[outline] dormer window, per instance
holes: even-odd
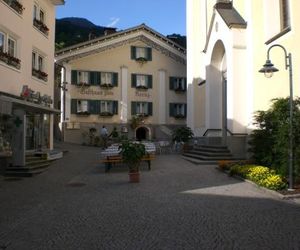
[[[134,74],[132,74],[132,86],[133,88],[142,89],[147,89],[152,88],[152,75]]]
[[[173,90],[181,92],[185,92],[186,90],[186,78],[184,77],[170,77],[170,90]]]
[[[141,47],[131,46],[131,59],[133,60],[146,62],[147,61],[152,61],[152,49],[148,47]]]

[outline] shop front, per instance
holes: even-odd
[[[32,152],[36,151],[49,150],[53,148],[53,114],[60,113],[60,111],[50,107],[52,101],[50,97],[40,97],[40,93],[36,98],[24,98],[21,93],[21,97],[1,92],[0,95],[0,156],[4,162],[3,158],[6,158],[6,165],[19,166],[25,166],[25,156],[27,152]]]

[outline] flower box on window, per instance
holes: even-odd
[[[90,115],[90,112],[86,111],[79,111],[75,114],[83,116],[86,116]]]
[[[47,35],[48,35],[49,31],[49,29],[44,23],[39,20],[35,18],[33,21],[34,26],[37,28],[43,33]]]
[[[7,58],[9,57],[8,53],[2,52],[0,52],[0,60],[5,63],[7,64],[9,59]]]
[[[173,116],[175,117],[173,118],[180,119],[185,119],[185,116],[182,114],[177,114]]]
[[[0,52],[0,60],[5,63],[18,69],[20,69],[21,65],[21,60],[4,52]]]
[[[142,89],[147,90],[148,88],[148,87],[143,85],[139,85],[135,87],[138,89]]]
[[[149,116],[149,114],[145,113],[137,113],[136,116],[141,118],[145,118]]]
[[[109,83],[101,83],[100,86],[102,88],[113,88],[114,87],[113,84]]]
[[[108,111],[103,111],[105,112],[101,112],[99,115],[99,116],[104,117],[109,117],[113,116],[113,113]]]
[[[20,14],[22,14],[24,9],[25,9],[21,3],[19,1],[15,0],[4,0],[7,4],[17,12]]]
[[[146,63],[147,61],[147,59],[143,57],[139,57],[139,58],[134,59],[138,62],[142,63]]]
[[[80,82],[76,83],[77,88],[78,87],[82,87],[89,86],[91,85],[87,82]]]
[[[48,74],[40,70],[34,69],[32,69],[32,75],[35,77],[44,81],[47,81],[48,79]]]
[[[186,91],[183,87],[179,86],[175,88],[174,87],[175,92],[186,92]]]

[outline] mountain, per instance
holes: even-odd
[[[57,50],[59,49],[73,45],[82,42],[89,40],[89,39],[104,35],[104,30],[105,32],[106,27],[96,25],[86,19],[82,18],[72,17],[67,17],[69,18],[56,19],[56,37],[55,41]],[[107,28],[110,29],[112,28]]]
[[[56,27],[55,46],[57,50],[66,47],[74,45],[97,37],[102,36],[107,32],[115,32],[116,28],[107,27],[103,26],[98,26],[94,24],[88,20],[84,18],[72,17],[66,17],[68,18],[56,19]],[[166,37],[177,43],[186,49],[186,37],[178,34],[173,34]]]

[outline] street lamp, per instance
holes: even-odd
[[[286,49],[281,45],[277,44],[275,44],[270,47],[269,48],[267,52],[267,58],[266,62],[263,66],[263,68],[259,70],[260,73],[264,73],[266,77],[270,78],[271,76],[272,78],[273,73],[279,71],[271,62],[270,57],[270,50],[274,47],[278,47],[282,48],[285,54],[285,70],[289,69],[289,82],[290,92],[289,101],[290,109],[289,130],[289,190],[293,190],[293,82],[292,75],[293,77],[292,66],[292,57],[291,53],[287,53]]]

